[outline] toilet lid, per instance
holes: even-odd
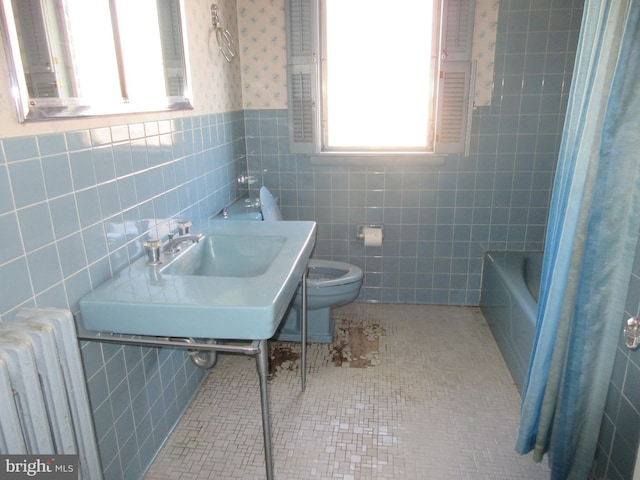
[[[264,185],[260,189],[260,199],[262,206],[262,210],[263,220],[268,221],[279,221],[283,220],[280,210],[275,200],[268,189]]]

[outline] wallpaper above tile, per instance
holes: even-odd
[[[242,109],[242,98],[240,64],[239,56],[229,64],[224,58],[219,49],[214,29],[211,22],[211,2],[206,0],[200,0],[186,3],[186,21],[188,26],[190,66],[193,95],[194,109],[199,113],[216,113],[234,111]],[[229,31],[237,50],[238,42],[236,4],[236,0],[213,0],[219,7],[220,25]]]
[[[245,109],[275,109],[286,108],[287,102],[286,61],[286,49],[284,0],[237,0],[239,40],[242,65],[242,93],[243,105]]]
[[[237,0],[238,18],[238,30],[242,70],[242,102],[244,108],[253,110],[287,108],[286,47],[284,0]],[[498,9],[499,0],[476,0],[473,58],[477,60],[476,91],[474,101],[475,106],[490,105],[493,76],[493,69]]]
[[[494,65],[496,36],[499,4],[499,0],[476,0],[474,32],[472,57],[476,62],[476,72],[475,87],[474,106],[489,106],[491,101]]]

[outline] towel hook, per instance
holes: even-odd
[[[626,346],[630,349],[636,349],[640,344],[640,323],[639,319],[635,317],[632,317],[628,319],[624,328],[624,334],[625,342]]]
[[[230,63],[236,55],[235,48],[230,31],[220,25],[219,9],[217,4],[211,4],[211,19],[213,27],[215,31],[216,37],[218,43],[219,49],[226,61]]]

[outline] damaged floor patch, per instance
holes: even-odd
[[[356,323],[347,318],[336,319],[336,332],[334,336],[334,341],[331,347],[331,355],[334,366],[356,368],[366,368],[377,364],[379,358],[380,336],[384,334],[384,330],[379,325],[367,322]]]
[[[385,335],[385,331],[375,319],[352,317],[344,314],[334,317],[335,327],[333,342],[329,344],[311,344],[314,348],[308,353],[310,361],[320,365],[348,368],[366,368],[379,364],[380,337]],[[270,345],[269,366],[269,378],[275,378],[279,371],[291,371],[298,370],[301,351],[299,342],[271,341]]]
[[[298,342],[283,342],[278,341],[274,342],[270,342],[269,363],[269,377],[274,378],[278,370],[287,370],[292,371],[298,367],[298,361],[300,357],[300,348]]]

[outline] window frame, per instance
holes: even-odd
[[[471,51],[472,44],[475,0],[436,0],[435,5],[440,24],[438,29],[433,29],[436,37],[434,44],[440,53],[432,60],[436,62],[436,83],[434,95],[434,151],[396,150],[365,150],[361,151],[325,149],[322,124],[322,67],[320,59],[322,4],[323,0],[286,0],[285,8],[287,43],[288,100],[290,139],[292,153],[309,154],[314,163],[343,163],[366,165],[374,158],[385,162],[443,164],[445,155],[455,153],[468,154],[473,85]],[[451,83],[449,79],[456,79],[455,85]]]
[[[121,96],[117,98],[89,98],[74,96],[57,95],[40,97],[31,97],[27,86],[26,71],[21,53],[21,42],[16,23],[16,19],[11,0],[0,0],[0,31],[2,35],[7,57],[11,84],[11,92],[16,108],[19,123],[35,121],[78,118],[96,116],[183,110],[193,109],[190,98],[191,94],[188,49],[186,35],[184,0],[175,0],[169,15],[174,15],[179,28],[182,57],[178,60],[181,64],[176,67],[175,59],[163,53],[165,81],[170,72],[174,73],[179,70],[181,75],[182,95],[167,92],[167,96],[150,99],[129,98],[126,87],[126,75],[123,70],[118,29],[113,16],[114,0],[106,0],[112,11],[112,25],[114,45],[118,62],[118,74]],[[166,39],[163,35],[160,39],[160,47],[164,50]],[[38,28],[44,28],[43,35],[48,35],[47,26],[34,25]],[[54,58],[51,48],[46,53]],[[160,32],[166,36],[166,32]]]
[[[438,28],[431,28],[431,48],[429,64],[431,75],[431,82],[427,88],[432,89],[429,112],[425,112],[428,120],[426,145],[418,147],[399,147],[401,146],[379,148],[369,147],[333,147],[329,145],[328,137],[329,109],[328,79],[327,14],[327,0],[319,0],[318,4],[319,14],[319,43],[320,61],[319,65],[320,85],[319,92],[321,97],[319,114],[320,136],[320,152],[326,154],[361,154],[374,152],[379,155],[417,155],[432,154],[434,149],[436,102],[434,96],[438,82],[437,78],[438,58],[440,50],[440,33]],[[433,10],[432,14],[434,19],[439,18],[440,8],[440,0],[433,0]]]

